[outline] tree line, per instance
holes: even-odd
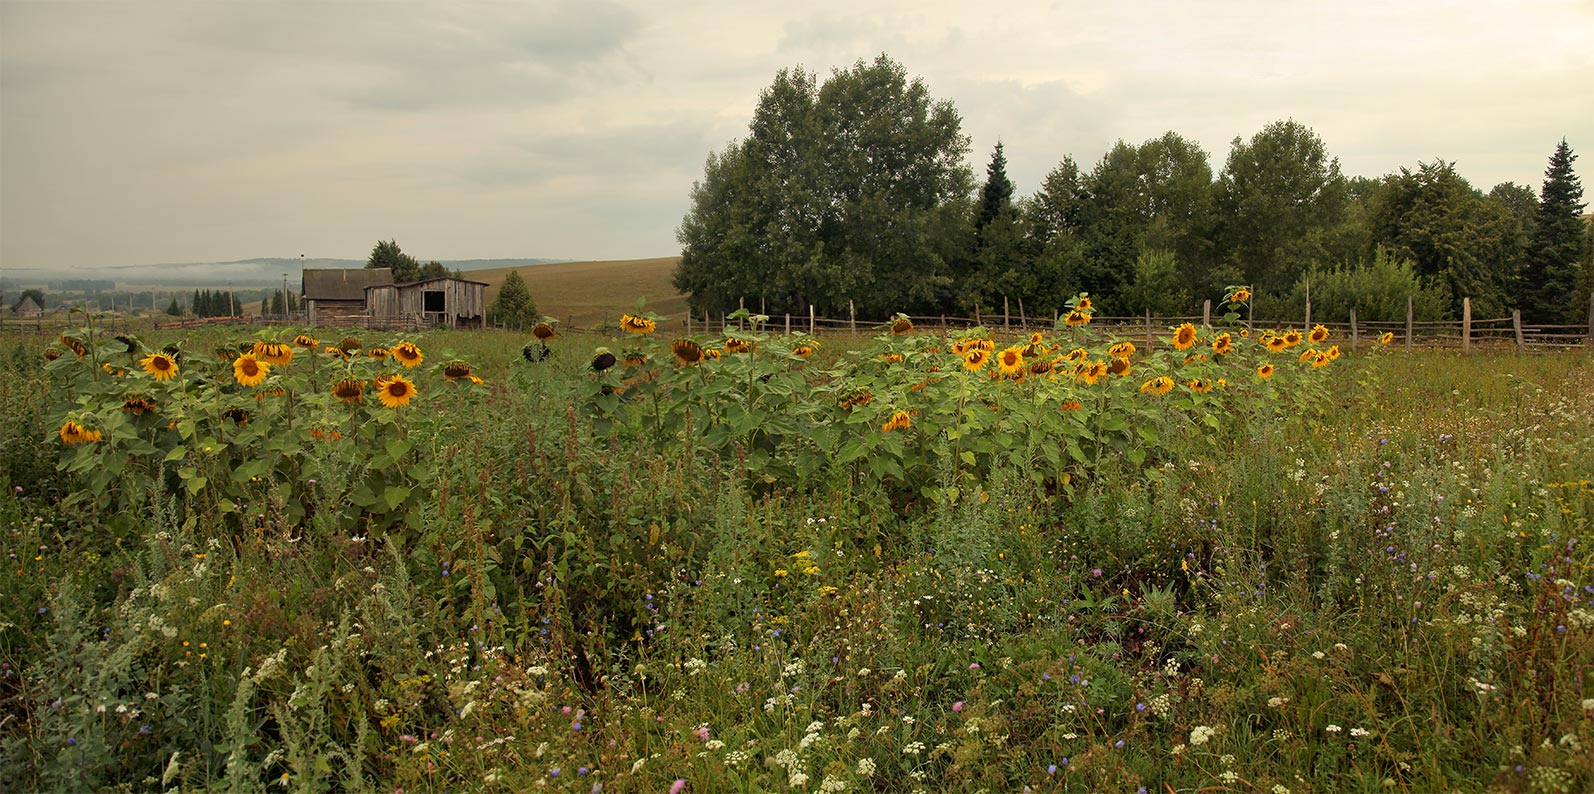
[[[997,142],[979,184],[967,162],[970,144],[953,103],[932,98],[923,83],[885,55],[819,79],[800,68],[780,71],[761,95],[746,137],[710,154],[677,233],[683,256],[673,278],[695,310],[721,312],[755,299],[770,312],[844,314],[852,301],[861,315],[966,313],[1020,300],[1031,316],[1050,315],[1075,293],[1088,291],[1107,314],[1185,315],[1232,283],[1254,286],[1259,316],[1297,316],[1310,295],[1314,317],[1343,322],[1352,308],[1368,321],[1401,319],[1411,296],[1420,319],[1452,319],[1467,296],[1480,316],[1501,316],[1518,307],[1530,323],[1583,323],[1594,281],[1594,231],[1580,216],[1585,205],[1567,141],[1555,145],[1539,191],[1507,181],[1485,192],[1471,185],[1450,162],[1435,158],[1378,178],[1347,177],[1319,135],[1295,119],[1276,121],[1246,139],[1236,137],[1219,172],[1201,146],[1172,131],[1138,144],[1120,141],[1088,168],[1066,154],[1033,194],[1020,197],[1006,171],[1006,152]]]

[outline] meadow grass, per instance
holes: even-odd
[[[960,488],[961,498],[926,499],[852,462],[794,480],[748,476],[761,444],[773,443],[772,473],[790,440],[776,431],[713,447],[701,411],[637,434],[589,409],[611,395],[589,366],[594,346],[623,349],[623,339],[558,337],[548,360],[526,362],[519,335],[437,333],[418,340],[431,362],[466,358],[487,385],[468,398],[424,384],[418,400],[451,401],[411,462],[428,467],[399,523],[380,525],[333,509],[376,464],[345,456],[310,482],[246,482],[247,509],[229,513],[142,491],[130,516],[81,495],[88,475],[57,472],[55,380],[32,341],[3,352],[0,529],[9,566],[0,595],[0,784],[8,790],[755,791],[1582,791],[1594,784],[1594,559],[1583,542],[1594,507],[1594,404],[1588,356],[1346,356],[1298,409],[1227,413],[1212,433],[1170,433],[1144,468],[1109,453],[1072,467],[1066,487],[995,455],[971,486],[953,460],[929,477]],[[850,343],[826,339],[816,366],[843,366]],[[187,337],[192,350],[209,349],[227,329]],[[297,518],[292,505],[308,492],[319,507]],[[421,420],[379,432],[422,435]]]

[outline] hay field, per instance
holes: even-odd
[[[487,299],[490,304],[509,270],[517,270],[525,281],[540,312],[557,318],[568,327],[589,328],[605,321],[616,322],[621,314],[631,309],[639,296],[646,299],[648,309],[672,320],[684,319],[687,299],[672,286],[671,277],[679,256],[630,260],[588,261],[464,271],[465,278],[488,282]]]

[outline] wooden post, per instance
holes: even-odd
[[[1203,305],[1203,326],[1210,326],[1211,322],[1211,307],[1212,303],[1210,299],[1205,299]]]
[[[1311,309],[1310,282],[1307,281],[1305,291],[1305,316],[1304,327],[1310,329],[1312,324],[1311,319]]]
[[[974,306],[975,312],[975,320],[977,326],[983,326],[980,306],[977,301]]]
[[[856,322],[855,302],[849,298],[849,318],[850,332],[855,335],[857,333]]]
[[[814,307],[811,303],[809,307],[810,331],[810,335],[816,335],[816,324]]]
[[[1003,316],[1004,320],[1004,330],[1010,330],[1010,314],[1008,297],[1004,294],[1003,298],[1004,310]]]
[[[791,333],[791,321],[789,312],[785,314],[785,319],[784,332],[787,336]]]
[[[1520,309],[1513,309],[1512,316],[1512,320],[1517,353],[1522,354],[1524,347],[1524,339],[1521,321]]]
[[[1021,297],[1018,302],[1020,312],[1021,324],[1021,331],[1027,331],[1027,319],[1022,299]]]
[[[1462,337],[1462,352],[1465,354],[1470,353],[1471,341],[1472,314],[1470,301],[1470,297],[1463,297],[1463,304]]]
[[[1356,352],[1358,345],[1358,334],[1356,310],[1351,307],[1350,314],[1351,352]]]
[[[1145,321],[1146,341],[1147,351],[1150,351],[1154,342],[1153,330],[1150,310],[1148,307],[1145,312]]]
[[[1594,295],[1591,295],[1588,316],[1588,323],[1589,327],[1587,339],[1590,346],[1594,348]]]
[[[1410,352],[1413,348],[1414,305],[1414,300],[1412,296],[1408,296],[1408,303],[1406,315],[1406,338],[1405,343],[1406,351]]]

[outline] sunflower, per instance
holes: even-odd
[[[115,377],[125,377],[126,373],[125,369],[114,368],[107,362],[102,364],[102,370]]]
[[[372,347],[365,352],[368,358],[375,360],[385,360],[391,355],[391,351],[383,347]]]
[[[153,378],[158,381],[170,380],[176,376],[178,368],[175,360],[163,352],[159,352],[150,355],[140,360],[140,367]]]
[[[1038,331],[1031,334],[1028,341],[1029,345],[1034,346],[1041,346],[1044,342],[1044,335]]]
[[[721,361],[723,352],[720,348],[704,348],[704,355],[706,359],[710,358],[716,361]]]
[[[306,334],[299,334],[293,339],[293,344],[304,349],[311,350],[319,346],[318,340]]]
[[[1378,338],[1381,345],[1388,345],[1394,340],[1395,336],[1393,332],[1386,332]]]
[[[1084,312],[1091,312],[1093,308],[1092,300],[1088,297],[1082,297],[1077,303],[1075,307],[1076,310]]]
[[[1319,352],[1312,348],[1307,348],[1299,355],[1298,360],[1302,362],[1308,362],[1314,359]]]
[[[849,409],[858,406],[866,405],[870,403],[874,400],[874,396],[868,390],[859,390],[840,402],[841,407]]]
[[[150,396],[142,394],[133,394],[126,398],[120,410],[131,415],[138,416],[158,410],[158,406]]]
[[[1215,354],[1222,356],[1230,354],[1233,351],[1231,334],[1225,332],[1217,336],[1212,343],[1212,348]]]
[[[1290,346],[1286,339],[1281,336],[1269,336],[1263,341],[1270,352],[1281,352]]]
[[[637,367],[643,366],[648,362],[648,358],[645,354],[638,352],[626,352],[623,357],[623,361],[626,366]]]
[[[990,353],[982,348],[976,347],[969,350],[962,355],[963,362],[963,366],[967,371],[976,372],[982,370],[990,358]]]
[[[962,356],[970,349],[974,346],[976,340],[972,338],[964,338],[956,341],[951,348],[951,352],[956,355]]]
[[[1337,360],[1341,354],[1339,347],[1335,345],[1329,348],[1325,351],[1330,360]]]
[[[1071,400],[1063,402],[1059,407],[1059,410],[1063,412],[1080,410],[1083,406],[1081,401],[1076,400]]]
[[[1064,319],[1065,324],[1070,327],[1074,327],[1087,324],[1091,321],[1091,315],[1085,311],[1078,309],[1074,309],[1067,314]]]
[[[1108,355],[1113,358],[1118,359],[1129,359],[1134,355],[1137,349],[1133,343],[1128,341],[1122,341],[1111,346],[1108,350]]]
[[[240,385],[251,387],[257,386],[264,381],[271,368],[268,364],[261,362],[253,354],[245,353],[234,360],[233,367],[234,377]]]
[[[1265,379],[1269,378],[1274,374],[1275,368],[1273,364],[1269,362],[1270,363],[1264,363],[1257,368],[1257,375],[1261,378]]]
[[[1330,331],[1325,326],[1318,324],[1313,327],[1307,336],[1308,340],[1315,344],[1321,343],[1327,341],[1330,335]]]
[[[1087,385],[1095,385],[1109,371],[1109,367],[1106,362],[1098,360],[1086,363],[1081,365],[1078,372],[1079,379]]]
[[[889,353],[887,354],[883,354],[879,357],[888,364],[897,363],[901,363],[905,360],[902,354],[898,353]]]
[[[43,357],[48,361],[54,361],[60,358],[62,352],[53,348],[48,348],[43,353]]]
[[[699,344],[689,339],[681,338],[671,343],[671,350],[677,360],[684,365],[695,365],[701,362],[704,357],[703,350]]]
[[[912,331],[914,326],[910,319],[905,316],[900,316],[890,325],[890,330],[893,335],[901,335],[906,334]]]
[[[67,420],[59,430],[59,435],[62,441],[69,445],[97,442],[103,440],[102,431],[86,427],[75,420]]]
[[[1121,377],[1129,375],[1131,371],[1131,364],[1129,358],[1112,358],[1107,365],[1107,372],[1114,376]]]
[[[533,337],[539,341],[544,342],[557,337],[556,331],[547,323],[538,323],[531,328],[530,332]]]
[[[1320,368],[1325,366],[1333,360],[1326,351],[1316,351],[1311,363],[1314,368]]]
[[[1243,303],[1249,301],[1253,295],[1248,288],[1240,287],[1227,296],[1226,300],[1231,303]]]
[[[911,427],[911,416],[907,411],[899,410],[894,412],[888,421],[881,426],[882,432],[892,432],[899,429],[905,429]]]
[[[343,360],[347,360],[351,357],[349,353],[339,347],[332,346],[324,347],[324,352],[331,357]]]
[[[247,426],[250,416],[248,411],[239,407],[233,407],[223,412],[222,417],[234,421],[235,425],[240,427]]]
[[[272,389],[266,389],[257,391],[254,396],[258,403],[267,397],[281,397],[286,395],[286,390],[282,388],[274,388]]]
[[[997,356],[997,362],[1000,372],[1003,376],[1012,376],[1017,374],[1025,368],[1025,364],[1022,349],[1016,346],[1011,346],[1000,352]]]
[[[1187,386],[1192,392],[1205,394],[1211,391],[1213,387],[1212,383],[1199,378],[1188,381]]]
[[[735,337],[727,337],[722,345],[727,352],[736,353],[746,353],[750,351],[752,345],[746,340]]]
[[[285,366],[291,362],[294,354],[293,348],[289,345],[277,342],[256,341],[252,348],[252,352],[255,357],[274,367]]]
[[[63,335],[58,338],[64,346],[73,351],[76,357],[80,359],[86,355],[87,350],[82,341],[73,336]],[[67,442],[70,443],[78,443],[76,442]]]
[[[344,337],[337,346],[342,352],[347,353],[361,349],[362,345],[358,340],[352,337]]]
[[[656,324],[654,320],[629,314],[621,316],[620,324],[623,330],[629,333],[640,335],[652,334],[656,329]]]
[[[976,346],[981,349],[987,352],[994,352],[995,348],[995,340],[988,338],[983,338],[976,340]]]
[[[1150,393],[1158,395],[1165,395],[1173,389],[1175,382],[1171,377],[1165,375],[1153,378],[1145,382],[1139,390],[1143,393]]]
[[[1282,337],[1286,348],[1294,347],[1302,342],[1303,335],[1299,330],[1293,329],[1289,329]]]
[[[1175,331],[1173,339],[1173,344],[1176,349],[1181,351],[1186,350],[1193,346],[1197,340],[1197,333],[1195,327],[1190,323],[1184,323],[1178,327]]]
[[[443,370],[444,377],[451,381],[455,381],[468,378],[471,374],[470,366],[467,362],[460,360],[453,360],[446,363]]]
[[[362,401],[364,384],[362,380],[354,379],[345,379],[338,382],[333,386],[332,395],[345,404],[357,404]]]
[[[605,349],[599,349],[591,361],[591,367],[594,372],[603,372],[613,367],[617,359],[612,353]]]
[[[1030,364],[1028,369],[1030,374],[1039,375],[1050,373],[1054,369],[1054,365],[1052,361],[1044,359],[1039,359]]]
[[[401,375],[395,374],[378,378],[375,382],[379,399],[384,406],[395,409],[407,405],[415,394],[414,384],[406,379]]]
[[[804,358],[811,356],[817,347],[817,343],[810,341],[795,346],[793,350],[793,354],[799,357]]]
[[[1083,348],[1076,348],[1065,356],[1064,360],[1068,362],[1077,364],[1088,360],[1089,355],[1088,351]]]
[[[424,356],[419,348],[411,342],[402,341],[391,348],[391,354],[393,358],[406,368],[412,368],[423,362]]]
[[[1188,365],[1194,362],[1206,362],[1208,357],[1203,353],[1190,354],[1185,360],[1184,364]]]
[[[469,376],[469,380],[475,385],[480,386],[485,384],[485,381],[481,378],[473,374]]]

